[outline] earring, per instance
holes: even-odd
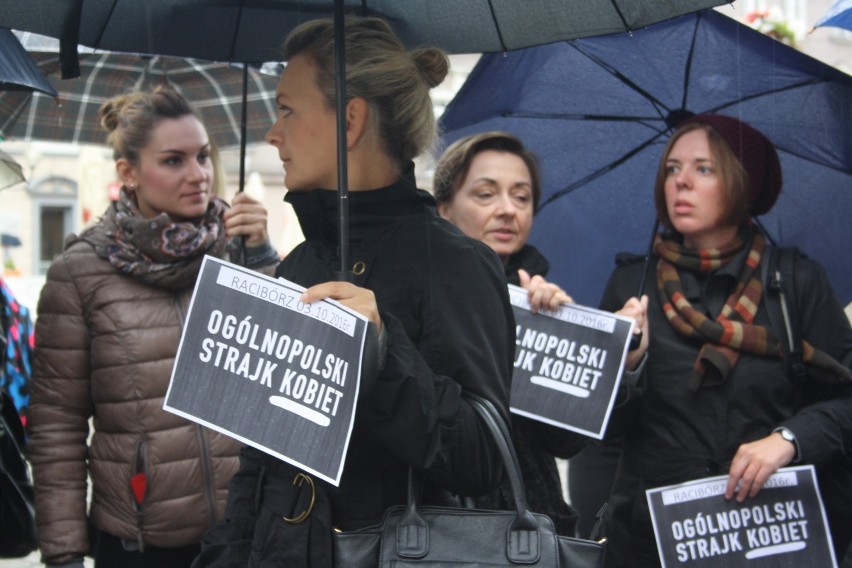
[[[131,182],[126,186],[131,190],[135,190],[136,186],[135,182]]]

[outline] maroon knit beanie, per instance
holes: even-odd
[[[700,114],[686,120],[678,126],[696,122],[709,125],[717,131],[727,143],[744,168],[750,180],[750,214],[756,216],[768,212],[776,201],[781,190],[782,182],[781,169],[777,152],[772,142],[756,129],[746,123],[732,117],[715,114]]]

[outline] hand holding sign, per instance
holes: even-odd
[[[633,318],[636,322],[629,347],[629,352],[625,367],[629,370],[635,370],[648,348],[649,341],[647,313],[648,301],[648,295],[642,295],[641,299],[634,297],[627,300],[622,308],[616,312],[618,315]]]
[[[516,320],[516,349],[511,397],[511,409],[514,413],[593,437],[602,439],[620,381],[627,345],[634,320],[611,313],[573,304],[563,304],[556,310],[550,310],[537,314],[532,313],[527,289],[510,285],[509,289]]]
[[[348,282],[338,281],[332,281],[316,285],[305,290],[299,300],[309,304],[320,300],[329,299],[335,300],[366,317],[371,323],[375,324],[380,334],[382,330],[382,323],[374,293],[368,289],[362,288]]]
[[[376,304],[371,292],[347,283],[333,282],[316,287],[308,303],[302,299],[304,289],[282,279],[277,280],[209,256],[205,258],[194,292],[164,405],[165,409],[233,437],[299,467],[331,483],[339,483],[352,430],[364,364],[368,322],[360,313],[331,299],[338,296],[361,307]]]
[[[766,437],[740,446],[735,455],[730,468],[728,481],[725,494],[726,499],[731,499],[736,492],[736,500],[741,503],[745,500],[746,496],[753,497],[757,495],[768,478],[780,468],[790,463],[795,456],[796,448],[792,443],[786,440],[778,433],[773,433]]]
[[[837,566],[821,496],[818,491],[813,465],[780,469],[767,479],[760,494],[741,503],[723,498],[727,479],[723,476],[706,478],[675,485],[646,490],[646,495],[651,512],[660,560],[663,567],[687,564],[691,567],[796,568],[803,566]]]
[[[519,268],[518,273],[521,287],[527,290],[530,309],[533,313],[537,313],[541,310],[557,310],[562,304],[573,303],[573,299],[567,293],[554,283],[546,281],[542,276],[536,275],[531,277],[527,271]]]

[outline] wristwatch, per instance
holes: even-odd
[[[781,426],[783,427],[774,428],[773,433],[776,432],[780,434],[783,439],[793,444],[795,450],[795,454],[792,463],[798,463],[800,460],[800,452],[798,443],[794,434],[789,428]]]

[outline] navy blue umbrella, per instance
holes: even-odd
[[[835,27],[852,31],[852,0],[837,0],[823,16],[814,24],[814,28],[823,26],[830,27]]]
[[[507,53],[484,55],[441,118],[445,145],[469,133],[502,129],[518,135],[540,158],[544,193],[529,240],[552,262],[550,277],[582,304],[597,305],[619,250],[645,254],[655,223],[652,194],[656,167],[665,142],[678,122],[692,113],[716,112],[741,118],[766,134],[779,147],[785,186],[774,210],[758,219],[777,244],[798,246],[825,266],[834,287],[844,305],[852,299],[852,77],[845,74],[717,12],[708,10],[670,20],[630,33],[567,41]]]

